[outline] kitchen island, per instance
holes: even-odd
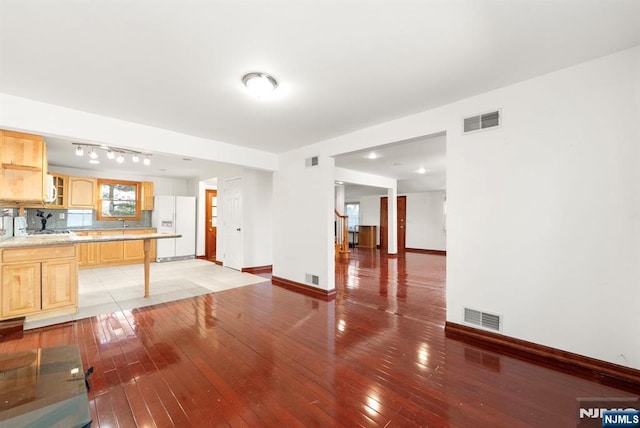
[[[144,254],[144,297],[149,297],[149,271],[151,242],[156,239],[179,238],[180,234],[157,233],[123,234],[79,236],[74,233],[64,234],[38,235],[10,238],[0,241],[0,320],[29,315],[30,320],[77,312],[78,273],[77,252],[78,244],[88,243],[143,240]]]

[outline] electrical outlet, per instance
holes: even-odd
[[[64,220],[65,218],[65,213],[59,213],[59,216],[58,216],[60,220]]]

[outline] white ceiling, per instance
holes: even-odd
[[[640,44],[640,0],[458,0],[373,0],[234,0],[130,1],[0,0],[0,92],[234,144],[278,153],[438,106]],[[281,82],[276,99],[258,101],[244,91],[240,81],[245,72],[267,71]],[[177,175],[183,165],[169,162]]]

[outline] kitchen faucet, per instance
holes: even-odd
[[[47,216],[44,216],[44,211],[40,210],[36,210],[36,216],[41,217],[41,222],[42,226],[41,230],[43,231],[46,230],[46,224],[48,219],[52,217],[52,214],[50,213],[49,212]]]
[[[125,219],[121,218],[120,218],[116,220],[118,221],[122,221],[122,227],[123,229],[128,227],[128,224],[127,224]]]

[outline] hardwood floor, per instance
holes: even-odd
[[[462,427],[577,426],[577,397],[634,397],[639,392],[620,390],[470,346],[444,337],[445,305],[445,256],[409,253],[390,259],[375,250],[353,250],[350,262],[336,267],[337,299],[326,302],[273,286],[269,282],[154,306],[120,312],[25,332],[24,338],[0,343],[0,353],[75,343],[80,346],[83,364],[94,367],[90,397],[93,427],[284,426],[458,426]]]

